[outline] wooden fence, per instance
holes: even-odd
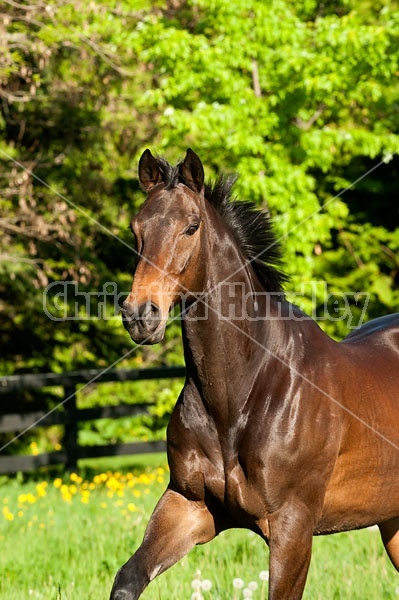
[[[5,455],[4,450],[0,453],[0,473],[35,470],[39,467],[59,464],[63,464],[70,470],[77,468],[77,461],[82,458],[137,454],[165,451],[165,442],[161,441],[111,444],[113,445],[80,446],[78,440],[78,423],[86,421],[105,418],[116,418],[146,414],[151,404],[128,404],[122,403],[116,406],[110,406],[79,409],[76,402],[77,386],[81,384],[100,384],[106,382],[116,382],[179,378],[184,377],[186,368],[177,366],[146,369],[85,370],[61,374],[50,373],[44,374],[27,374],[4,377],[0,377],[0,434],[12,432],[16,436],[36,427],[44,427],[52,425],[61,425],[65,428],[61,450],[35,455]],[[63,399],[55,409],[15,414],[1,414],[1,394],[58,386],[63,388]]]

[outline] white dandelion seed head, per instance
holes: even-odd
[[[191,585],[193,589],[197,590],[201,589],[201,581],[198,579],[193,579]]]
[[[268,581],[269,579],[269,572],[268,570],[264,570],[259,573],[259,577],[261,581]]]
[[[256,591],[258,588],[258,583],[256,581],[253,581],[249,582],[247,587],[252,591]]]
[[[242,589],[244,586],[244,581],[240,578],[234,578],[233,581],[233,587],[236,589]]]
[[[204,591],[209,591],[212,587],[212,582],[208,579],[203,579],[201,583],[201,589]]]
[[[243,591],[243,597],[246,598],[252,598],[253,596],[253,591],[249,588],[245,588]]]

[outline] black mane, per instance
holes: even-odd
[[[205,197],[212,204],[234,236],[244,256],[251,264],[266,291],[278,294],[280,298],[284,299],[283,284],[288,278],[277,268],[281,263],[281,248],[272,229],[271,221],[268,214],[263,210],[258,209],[255,203],[250,201],[238,201],[232,197],[232,189],[237,176],[219,176],[216,181],[205,185]],[[173,189],[180,183],[186,183],[180,172],[180,162],[174,167],[162,158],[156,158],[167,190]]]

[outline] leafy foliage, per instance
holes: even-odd
[[[136,174],[137,159],[147,145],[173,162],[191,145],[200,156],[212,178],[221,172],[238,173],[236,196],[268,207],[284,246],[286,270],[292,277],[289,288],[297,292],[313,280],[326,281],[333,294],[368,292],[367,318],[396,310],[399,302],[398,132],[399,14],[397,2],[341,0],[337,2],[236,0],[131,0],[86,2],[53,0],[20,4],[6,0],[0,16],[0,132],[1,239],[0,244],[0,323],[3,339],[2,374],[25,371],[63,371],[91,366],[104,367],[114,362],[135,365],[181,361],[177,324],[168,328],[166,345],[149,349],[133,349],[117,318],[86,320],[84,306],[79,304],[80,320],[50,320],[43,310],[44,290],[55,281],[77,282],[79,292],[96,293],[112,281],[120,293],[129,291],[134,254],[127,226],[131,214],[142,201]],[[348,332],[346,321],[322,321],[330,334],[340,338]],[[73,294],[62,304],[68,315],[74,312],[77,299]],[[325,292],[315,295],[315,315],[328,299]],[[310,295],[299,300],[305,310],[313,310]],[[91,296],[92,309],[98,310],[98,298]]]

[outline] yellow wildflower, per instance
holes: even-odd
[[[43,482],[36,485],[36,489],[38,496],[38,497],[42,497],[46,496],[46,492],[47,482]]]
[[[138,482],[142,484],[148,485],[152,482],[151,481],[150,477],[146,474],[144,474],[144,473],[140,475],[138,479]]]
[[[3,515],[6,520],[10,521],[14,520],[14,514],[9,511],[8,507],[4,507],[3,510]]]
[[[30,447],[33,455],[38,455],[39,453],[39,451],[37,443],[33,441],[32,443],[31,441]]]
[[[29,492],[29,493],[25,495],[25,502],[32,504],[34,504],[37,500],[36,496]]]
[[[66,502],[70,502],[72,500],[72,496],[68,490],[67,490],[62,493],[63,500]]]
[[[78,484],[82,483],[83,479],[78,475],[76,473],[72,472],[70,475],[70,480]]]

